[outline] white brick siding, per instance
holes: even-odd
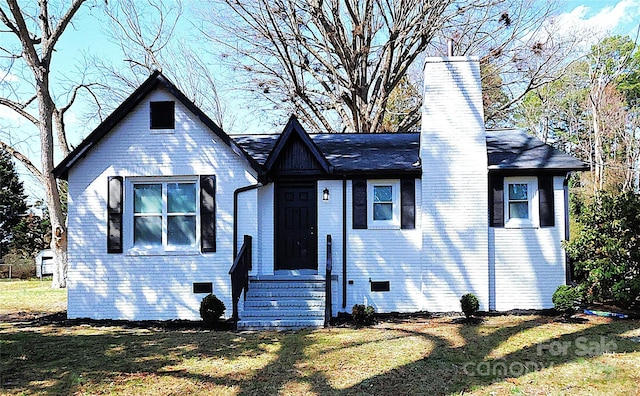
[[[193,282],[213,282],[213,292],[227,305],[227,316],[231,316],[230,285],[228,271],[232,263],[233,191],[240,187],[256,183],[247,162],[236,154],[176,100],[176,128],[170,134],[149,130],[149,101],[175,100],[167,91],[155,90],[144,100],[92,149],[91,153],[69,171],[69,247],[68,316],[72,318],[85,317],[123,319],[199,319],[199,302],[204,295],[192,293]],[[120,254],[107,254],[106,227],[107,177],[112,176],[161,176],[215,174],[217,178],[216,187],[216,253],[198,253],[178,255],[130,256],[127,252]],[[243,230],[256,230],[255,217],[243,215]],[[254,210],[251,204],[243,204],[243,210]]]
[[[460,57],[445,58],[428,58],[425,67],[425,91],[423,109],[420,156],[422,161],[422,220],[423,236],[422,247],[423,283],[422,287],[429,311],[460,311],[459,297],[468,292],[476,293],[480,301],[481,309],[488,309],[488,218],[487,213],[488,195],[486,137],[484,126],[479,62]]]
[[[514,228],[490,228],[490,272],[495,280],[495,293],[492,293],[492,308],[498,311],[504,311],[514,309],[541,309],[553,307],[551,297],[558,286],[564,284],[566,259],[561,244],[565,234],[565,223],[563,177],[555,176],[554,183],[555,227],[512,229]]]
[[[258,194],[259,206],[259,210],[257,214],[259,242],[257,255],[254,253],[254,262],[258,262],[258,269],[257,274],[264,275],[273,275],[274,271],[274,247],[275,241],[274,236],[275,230],[274,215],[274,196],[275,192],[273,182],[259,189]]]
[[[342,307],[343,283],[343,185],[341,180],[320,180],[317,184],[318,228],[318,273],[324,276],[326,260],[326,235],[332,234],[333,276],[338,279],[333,282],[332,295],[332,309],[335,314],[342,311],[350,312],[354,304],[366,304],[374,306],[378,312],[389,312],[396,311],[409,312],[425,309],[425,300],[420,292],[421,282],[420,251],[421,244],[420,217],[420,208],[416,206],[416,228],[403,230],[399,229],[371,229],[361,230],[352,228],[352,182],[347,180],[346,202],[347,280],[354,284],[347,284],[347,299],[345,307]],[[260,237],[259,254],[262,264],[259,273],[263,275],[273,274],[274,269],[273,236],[273,183],[261,188],[259,193],[260,207]],[[370,281],[390,281],[390,292],[371,292]],[[328,187],[331,196],[327,202],[322,201],[322,191]],[[420,182],[416,179],[416,203],[420,202]]]
[[[343,241],[342,236],[343,232],[342,227],[343,221],[343,206],[342,181],[338,180],[322,180],[317,182],[318,220],[318,270],[320,275],[326,275],[326,235],[332,235],[332,275],[338,279],[332,283],[332,311],[334,314],[342,310],[342,285]],[[326,187],[329,191],[330,195],[328,201],[322,201],[322,192]]]
[[[362,304],[371,305],[379,312],[410,312],[426,309],[425,300],[421,292],[421,271],[420,256],[422,240],[420,226],[421,210],[419,205],[421,201],[420,182],[416,179],[416,229],[352,229],[352,184],[350,180],[347,184],[347,239],[348,243],[347,262],[347,281],[353,281],[353,284],[347,284],[347,303],[345,309],[349,313],[354,304]],[[389,280],[390,292],[372,292],[370,281],[376,282]],[[367,196],[368,204],[371,207],[371,197]]]
[[[487,153],[478,62],[467,58],[428,58],[425,70],[425,88],[420,153],[423,169],[421,178],[415,179],[415,229],[353,229],[352,180],[318,180],[317,185],[318,274],[325,275],[326,236],[331,234],[333,242],[333,312],[350,311],[354,304],[373,305],[378,312],[460,311],[459,298],[470,291],[478,296],[482,310],[549,308],[554,290],[565,280],[565,256],[561,244],[565,230],[563,176],[554,176],[555,227],[521,229],[489,227]],[[170,93],[160,88],[151,93],[69,171],[69,240],[68,317],[82,317],[144,320],[182,319],[199,320],[199,303],[204,294],[193,294],[193,282],[211,282],[215,294],[227,305],[226,317],[231,316],[231,291],[229,273],[233,257],[234,190],[257,184],[257,177],[247,161],[220,139],[180,103],[176,100],[176,128],[172,131],[153,131],[149,129],[149,101],[175,100]],[[143,255],[129,252],[125,243],[123,254],[107,254],[107,180],[109,176],[136,177],[194,176],[216,174],[216,252]],[[238,195],[237,246],[239,250],[245,234],[253,236],[253,275],[266,276],[274,274],[275,192],[274,182]],[[371,282],[389,282],[389,292],[371,292]],[[330,191],[329,201],[321,200],[325,187]],[[347,296],[345,307],[342,299],[344,282]],[[342,250],[346,240],[346,264]],[[346,280],[342,277],[344,264],[347,269]]]

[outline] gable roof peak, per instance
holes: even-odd
[[[174,84],[159,70],[154,70],[145,81],[108,116],[65,158],[54,168],[53,173],[56,178],[67,179],[68,171],[79,161],[105,136],[153,91],[159,84],[163,87],[180,102],[210,130],[235,152],[239,154],[247,160],[252,168],[261,174],[261,166],[240,147],[210,118]]]
[[[313,158],[317,161],[323,171],[328,174],[332,173],[333,168],[324,155],[318,148],[317,146],[303,127],[295,115],[291,115],[283,131],[277,140],[265,163],[266,172],[269,173],[278,161],[285,148],[293,137],[300,139],[305,147],[310,153]]]

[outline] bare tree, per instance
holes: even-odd
[[[607,157],[605,140],[610,120],[606,115],[611,112],[612,90],[624,74],[628,73],[636,46],[636,40],[632,40],[628,37],[615,36],[606,38],[592,48],[588,58],[590,90],[588,97],[588,105],[590,112],[592,124],[593,158],[594,193],[603,190],[605,182],[605,169],[607,165]]]
[[[230,126],[233,121],[219,97],[216,77],[206,57],[202,57],[197,41],[187,36],[183,30],[186,24],[179,25],[184,18],[185,10],[180,0],[169,4],[160,0],[123,0],[105,5],[105,12],[107,16],[105,35],[120,48],[123,59],[107,59],[95,58],[90,61],[93,67],[98,69],[110,91],[109,102],[115,104],[119,103],[136,88],[155,70],[159,70],[176,84],[187,97],[208,114],[222,127],[226,124]]]
[[[475,54],[481,48],[484,61],[497,63],[497,51],[511,52],[509,65],[515,69],[516,47],[527,47],[529,53],[549,52],[537,62],[538,70],[550,70],[552,65],[544,61],[558,56],[549,45],[529,42],[533,26],[540,25],[551,13],[552,3],[532,8],[530,2],[511,0],[410,0],[406,1],[362,0],[211,0],[204,17],[208,22],[202,33],[218,45],[226,47],[222,57],[230,67],[246,75],[244,88],[270,102],[275,109],[296,113],[312,130],[325,132],[348,131],[360,132],[381,131],[390,94],[406,75],[412,64],[427,52],[446,56],[446,40],[455,38],[457,54]],[[406,110],[397,130],[405,130],[417,124],[420,114],[419,100],[418,104]],[[533,71],[533,67],[528,69],[531,74],[528,86],[534,87],[546,81]],[[510,97],[507,107],[523,96],[518,94]]]
[[[202,32],[214,42],[227,48],[223,57],[234,70],[248,73],[249,90],[260,94],[277,108],[296,113],[314,131],[336,131],[336,124],[342,124],[341,129],[360,132],[381,130],[389,94],[398,84],[414,60],[422,53],[433,37],[451,15],[448,11],[453,0],[424,1],[412,0],[401,2],[367,0],[361,1],[352,0],[306,1],[295,0],[215,1],[207,8],[213,10],[207,16],[210,28]],[[454,13],[463,11],[469,6],[464,6]],[[224,14],[212,14],[216,10]]]
[[[16,0],[6,0],[6,4],[0,5],[0,21],[2,25],[0,48],[1,69],[5,74],[1,86],[0,105],[12,111],[37,128],[40,142],[40,166],[36,165],[28,156],[6,141],[0,141],[0,146],[10,153],[26,167],[37,179],[43,185],[50,217],[52,230],[51,246],[55,254],[55,267],[52,287],[66,287],[67,251],[67,241],[65,220],[61,204],[59,186],[52,172],[54,165],[54,145],[65,155],[71,152],[66,137],[65,116],[81,90],[91,88],[90,84],[77,85],[70,93],[67,103],[59,106],[55,103],[50,84],[51,64],[56,45],[85,0],[74,0],[65,6],[52,6],[46,1],[41,1],[36,5],[20,6]],[[10,82],[7,77],[14,72],[26,81]],[[24,93],[25,87],[29,87],[30,92]]]
[[[591,172],[580,177],[585,194],[596,195],[601,191],[626,191],[637,189],[640,157],[640,138],[638,134],[638,93],[636,85],[640,60],[635,41],[628,37],[614,36],[601,39],[587,53],[572,64],[562,78],[528,93],[520,106],[519,117],[520,125],[536,132],[538,136],[559,148],[568,151],[590,164]]]
[[[482,76],[483,90],[487,93],[493,92],[492,97],[502,96],[501,100],[492,102],[490,106],[485,106],[485,118],[490,125],[510,124],[513,107],[522,100],[527,93],[560,78],[576,58],[576,49],[582,40],[582,32],[562,33],[568,28],[560,25],[555,16],[558,10],[556,1],[541,2],[536,0],[505,0],[498,3],[483,7],[475,7],[453,19],[453,24],[444,27],[439,37],[440,41],[450,38],[455,40],[455,52],[461,54],[478,55],[484,72]]]

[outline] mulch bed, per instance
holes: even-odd
[[[215,330],[226,331],[233,330],[233,323],[229,321],[223,321],[214,326],[207,326],[201,321],[177,320],[151,320],[137,321],[81,318],[77,319],[67,319],[65,311],[54,313],[20,312],[4,314],[0,314],[0,322],[11,323],[28,323],[32,325],[52,325],[65,327],[69,326],[88,325],[99,327],[106,327],[119,326],[125,328],[163,330]],[[504,312],[480,312],[472,318],[466,318],[459,312],[447,312],[433,313],[425,311],[410,313],[392,313],[376,314],[375,318],[377,323],[385,322],[392,323],[416,323],[423,322],[429,319],[444,318],[450,318],[454,323],[467,324],[478,324],[483,322],[483,317],[514,315],[518,316],[525,315],[558,316],[556,311],[552,309],[545,310],[515,310]],[[591,304],[587,309],[601,311],[623,313],[631,319],[640,319],[640,309],[626,309],[604,304]],[[330,323],[331,327],[355,327],[352,316],[347,313],[338,313],[337,317],[332,318]],[[566,321],[586,321],[594,317],[580,312],[569,318],[560,318]]]
[[[177,320],[146,320],[138,321],[122,320],[81,318],[75,319],[67,319],[66,310],[52,314],[47,313],[20,312],[0,315],[0,322],[28,322],[32,325],[52,325],[66,327],[82,325],[89,325],[97,327],[106,327],[119,326],[125,328],[167,330],[186,330],[190,329],[201,330],[233,330],[233,324],[232,322],[223,321],[214,326],[207,326],[201,321]]]

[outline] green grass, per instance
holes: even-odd
[[[397,322],[384,322],[368,329],[336,328],[291,333],[259,332],[219,332],[195,329],[172,330],[98,324],[45,323],[36,321],[13,321],[0,323],[0,394],[109,394],[120,395],[148,394],[157,395],[182,394],[262,395],[267,394],[297,395],[406,394],[435,395],[439,394],[510,395],[637,394],[640,390],[640,321],[593,318],[582,323],[561,323],[550,317],[530,316],[502,316],[487,318],[478,325],[461,323],[457,318],[439,318]],[[15,291],[2,285],[1,294]],[[58,291],[48,290],[55,299]]]
[[[66,289],[51,289],[51,280],[10,280],[4,279],[0,281],[0,315],[13,315],[17,313],[45,314],[58,312],[66,310]]]

